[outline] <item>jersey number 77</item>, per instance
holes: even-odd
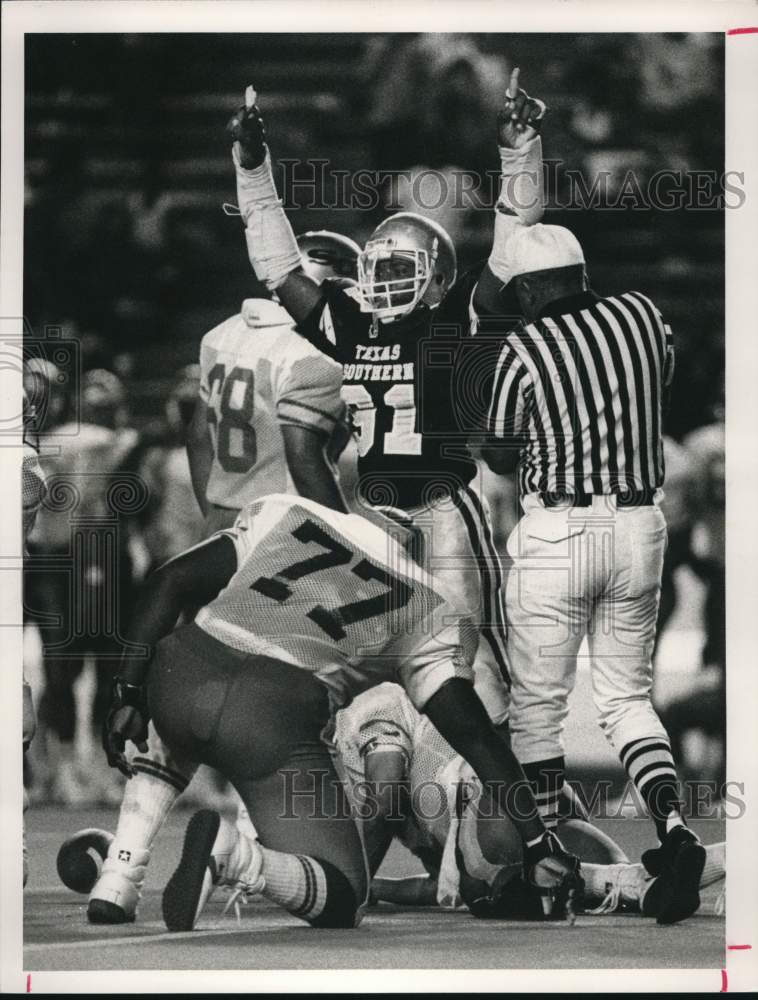
[[[319,603],[305,613],[320,629],[336,642],[346,639],[346,626],[399,610],[407,605],[413,593],[413,587],[366,559],[360,559],[349,571],[362,581],[377,581],[387,590],[375,596],[328,609]],[[316,522],[308,519],[290,533],[302,545],[314,543],[322,548],[322,552],[291,564],[278,571],[272,577],[259,577],[250,585],[251,589],[281,604],[285,603],[294,594],[290,584],[314,573],[348,565],[354,557],[355,553],[325,532]]]

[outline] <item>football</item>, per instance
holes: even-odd
[[[56,862],[58,874],[62,882],[70,889],[78,893],[87,894],[92,890],[99,876],[110,845],[114,838],[112,834],[104,830],[96,828],[85,828],[67,839],[59,849]]]

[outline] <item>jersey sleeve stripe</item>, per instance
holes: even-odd
[[[333,414],[297,400],[289,399],[281,399],[278,403],[277,411],[280,420],[287,414],[282,411],[290,407],[307,411],[316,415],[334,424],[338,423],[339,417]]]

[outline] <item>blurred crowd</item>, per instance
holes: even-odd
[[[685,763],[704,774],[702,740],[714,779],[723,777],[724,637],[723,212],[568,212],[559,206],[567,169],[647,177],[656,170],[723,170],[723,39],[710,35],[492,35],[407,33],[400,35],[279,36],[35,36],[27,39],[25,273],[24,312],[41,347],[27,369],[28,393],[38,400],[36,435],[52,487],[30,542],[26,579],[27,655],[43,728],[26,761],[33,795],[71,804],[117,798],[116,778],[86,750],[97,742],[112,669],[121,650],[118,631],[144,573],[201,536],[184,448],[184,428],[197,390],[197,349],[201,334],[238,309],[242,299],[261,293],[246,259],[238,222],[225,216],[220,205],[235,198],[224,124],[251,78],[268,110],[272,145],[278,157],[328,159],[333,169],[454,173],[462,169],[480,177],[499,168],[493,123],[513,65],[522,66],[522,85],[550,105],[544,155],[559,162],[547,220],[574,227],[587,251],[591,280],[601,294],[622,286],[638,288],[660,302],[675,332],[678,373],[668,428],[666,502],[671,534],[660,616],[662,635],[685,591],[701,600],[704,643],[694,686],[662,706],[665,723]],[[453,234],[463,267],[484,255],[491,239],[492,212],[444,202],[432,209],[418,204],[418,187],[408,180],[394,189],[402,207],[433,215]],[[360,241],[381,216],[388,189],[377,180],[377,206],[361,211],[308,207],[308,193],[293,191],[295,229],[339,228]],[[81,372],[74,395],[60,386],[54,362],[45,358],[46,328],[52,324],[77,345]],[[502,543],[517,506],[503,482],[485,480]],[[91,620],[90,609],[103,606],[97,591],[117,580],[112,620]],[[73,499],[55,490],[55,477],[79,487]],[[701,733],[700,761],[690,736]]]

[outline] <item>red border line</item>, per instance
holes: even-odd
[[[742,28],[727,29],[726,35],[737,35],[754,33],[758,33],[758,27],[746,27]]]
[[[720,992],[728,992],[728,978],[726,969],[721,969],[721,975],[722,983]]]
[[[727,948],[729,950],[751,950],[753,945],[747,944],[742,944],[740,945],[728,945]]]

